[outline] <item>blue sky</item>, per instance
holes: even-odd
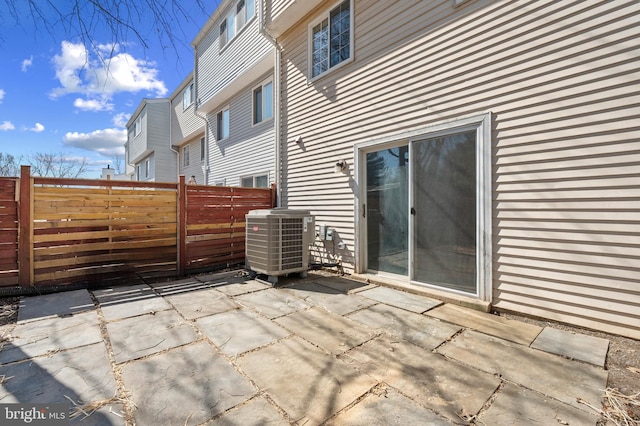
[[[152,25],[133,17],[136,32],[142,35],[146,47],[131,30],[122,32],[114,43],[113,32],[98,22],[89,30],[93,45],[71,25],[45,25],[31,18],[26,9],[18,22],[5,10],[6,0],[0,0],[0,132],[0,152],[20,157],[36,153],[62,153],[70,157],[87,158],[91,168],[84,177],[98,177],[102,167],[113,163],[116,156],[124,157],[125,124],[144,97],[168,97],[193,69],[193,53],[190,43],[220,1],[203,2],[206,11],[202,11],[195,2],[180,2],[190,15],[189,21],[178,13],[171,14],[170,19],[174,20],[177,43],[172,48],[167,38],[155,35]],[[54,4],[62,10],[73,2],[55,0]],[[130,0],[142,8],[147,0]],[[55,22],[55,13],[45,16]],[[52,11],[45,8],[45,14]]]

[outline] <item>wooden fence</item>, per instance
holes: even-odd
[[[179,276],[189,273],[205,271],[244,262],[244,216],[249,210],[274,207],[273,190],[265,189],[218,187],[186,185],[182,176],[179,183],[164,183],[30,177],[29,167],[23,166],[20,179],[0,179],[0,227],[2,231],[0,238],[0,287],[15,286],[56,286],[70,284],[115,282],[135,277]]]

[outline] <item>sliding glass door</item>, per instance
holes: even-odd
[[[366,269],[375,273],[402,276],[407,282],[473,295],[489,301],[491,280],[490,257],[490,149],[486,148],[490,115],[471,118],[457,127],[444,127],[408,137],[403,141],[369,144],[361,149],[360,161],[365,171],[361,176],[365,181],[363,188],[363,217],[361,230],[365,231],[360,247],[365,255],[361,257]]]
[[[366,153],[366,191],[365,214],[367,226],[367,257],[368,269],[381,272],[403,275],[408,275],[408,230],[409,226],[408,209],[408,149],[406,145]]]
[[[476,174],[476,131],[460,133],[412,142],[412,167],[414,236],[413,265],[413,280],[469,293],[476,293]]]

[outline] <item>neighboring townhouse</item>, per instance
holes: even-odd
[[[276,113],[274,106],[275,85],[273,79],[273,73],[275,57],[273,44],[260,31],[258,11],[255,0],[224,0],[212,15],[192,43],[195,53],[195,86],[196,114],[207,118],[206,143],[208,147],[208,170],[205,183],[211,185],[257,187],[267,187],[275,181],[275,148],[274,117]]]
[[[175,182],[177,177],[177,153],[171,150],[170,133],[170,99],[143,99],[140,104],[127,123],[127,142],[125,146],[127,164],[133,165],[133,181]]]
[[[205,136],[205,122],[204,118],[195,114],[195,91],[192,73],[176,88],[169,98],[171,102],[170,123],[171,148],[179,153],[178,164],[178,175],[184,175],[187,182],[193,178],[197,184],[206,184],[207,158],[208,154],[207,143]],[[177,175],[174,180],[178,179]]]
[[[328,251],[341,260],[347,270],[455,302],[527,314],[640,338],[640,179],[639,175],[640,55],[639,1],[589,2],[463,0],[379,0],[313,1],[271,0],[265,12],[266,31],[278,41],[276,86],[281,86],[280,158],[282,206],[312,210],[318,223],[335,229]],[[241,63],[234,62],[212,82],[201,82],[202,108],[213,123],[230,96],[212,102],[224,78]],[[215,35],[225,14],[221,14],[197,46],[199,64],[214,62],[202,51],[221,49]]]

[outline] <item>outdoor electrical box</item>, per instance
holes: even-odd
[[[325,241],[329,241],[333,240],[333,229],[328,226],[329,225],[321,224],[323,225],[319,225],[319,229],[318,236],[320,240]]]

